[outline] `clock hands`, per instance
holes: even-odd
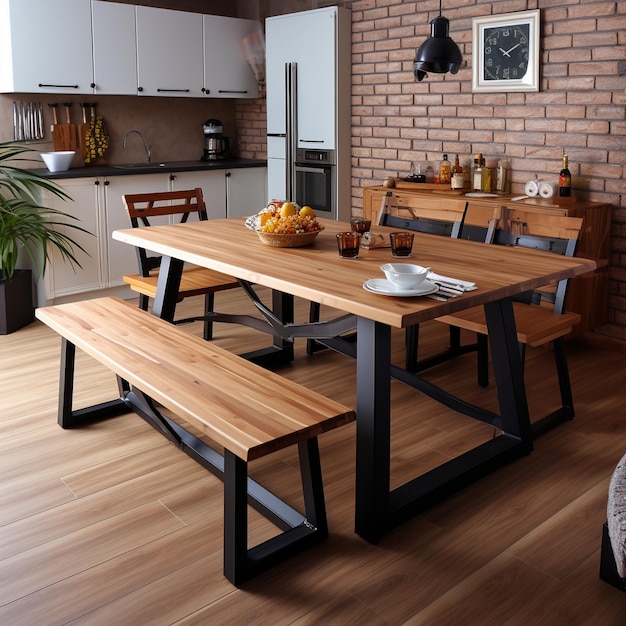
[[[502,52],[502,54],[510,58],[510,53],[522,44],[519,43],[517,44],[508,50],[506,51],[501,48],[499,48],[500,52]]]

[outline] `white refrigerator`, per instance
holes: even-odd
[[[349,9],[342,7],[330,7],[273,17],[266,19],[267,146],[268,192],[269,199],[286,199],[314,205],[309,199],[319,195],[333,196],[323,203],[322,216],[337,219],[350,219],[350,148],[351,50],[351,17]],[[326,173],[323,193],[315,181],[325,179],[312,173],[318,164]]]

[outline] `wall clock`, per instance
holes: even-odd
[[[527,11],[473,18],[472,64],[472,91],[477,92],[506,92],[539,91],[539,23],[540,9]]]

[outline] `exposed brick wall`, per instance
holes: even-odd
[[[510,0],[462,3],[444,0],[442,14],[450,20],[450,33],[461,49],[468,64],[455,75],[430,75],[420,84],[413,79],[412,68],[415,51],[430,33],[429,23],[438,13],[439,1],[359,0],[352,1],[352,164],[353,212],[362,211],[362,187],[379,183],[387,176],[408,172],[411,161],[439,161],[443,152],[469,160],[474,152],[510,160],[513,169],[512,192],[522,194],[524,183],[537,176],[556,179],[564,149],[570,157],[575,196],[614,205],[610,267],[610,321],[603,331],[626,340],[626,88],[626,76],[618,76],[618,61],[626,62],[626,3],[622,0],[603,1],[567,0]],[[541,87],[538,93],[471,93],[472,17],[541,8]],[[253,132],[250,156],[262,154]],[[243,107],[255,107],[254,103],[244,103],[238,107],[238,117]],[[261,128],[264,122],[254,117],[254,126]]]

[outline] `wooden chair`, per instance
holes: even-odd
[[[580,314],[565,311],[568,280],[563,280],[556,284],[544,289],[529,292],[513,304],[517,333],[521,355],[524,360],[526,346],[536,347],[552,342],[561,398],[561,407],[533,424],[533,434],[538,435],[557,423],[574,417],[574,411],[570,381],[563,339],[580,321]],[[582,223],[582,218],[553,215],[546,216],[536,212],[527,212],[517,209],[504,209],[501,220],[503,227],[496,229],[492,244],[533,248],[569,256],[574,255]],[[474,307],[457,313],[439,317],[438,321],[460,329],[464,329],[477,333],[478,371],[478,381],[481,386],[488,385],[488,341],[484,307]]]
[[[424,200],[418,197],[394,199],[393,193],[388,191],[382,203],[379,221],[381,225],[426,233],[485,242],[491,242],[501,214],[501,206],[474,205],[464,199],[456,198],[442,198],[437,206],[423,204]],[[419,341],[419,324],[406,328],[406,344],[405,367],[408,371],[417,372],[435,365],[434,361],[426,361],[422,364],[418,361]],[[473,349],[460,344],[460,329],[450,326],[450,348],[457,356]]]
[[[201,187],[189,190],[124,195],[123,200],[133,228],[150,226],[152,222],[170,223],[174,222],[185,223],[194,213],[198,220],[208,220]],[[178,297],[178,302],[187,297],[201,295],[205,296],[204,314],[211,314],[214,309],[214,294],[219,291],[240,287],[238,281],[233,277],[208,269],[190,266],[183,270]],[[149,299],[155,297],[158,279],[158,270],[161,260],[161,256],[151,256],[142,248],[136,247],[139,273],[126,275],[123,278],[133,291],[139,293],[139,307],[144,310],[148,309]],[[213,322],[204,316],[204,339],[212,339]],[[176,324],[191,321],[191,319],[177,320]]]

